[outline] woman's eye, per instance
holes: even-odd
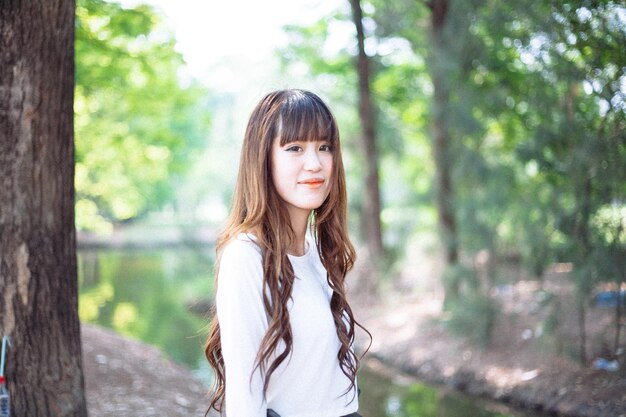
[[[295,145],[293,146],[289,146],[291,147],[286,148],[286,151],[291,152],[297,152],[303,149],[299,146]]]
[[[328,152],[332,151],[332,149],[331,145],[325,144],[326,145],[321,145],[319,149],[321,151]]]

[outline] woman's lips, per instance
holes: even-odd
[[[305,185],[311,188],[317,188],[323,185],[323,184],[325,180],[320,178],[316,178],[312,179],[309,179],[297,182],[300,184]]]

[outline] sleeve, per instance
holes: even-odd
[[[221,347],[225,366],[225,409],[228,417],[266,417],[267,407],[263,397],[263,381],[258,368],[251,378],[255,360],[261,341],[268,327],[266,315],[263,305],[262,294],[263,271],[261,253],[254,243],[236,239],[226,246],[221,256],[219,268],[216,301],[217,313],[220,326]]]

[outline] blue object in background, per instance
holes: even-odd
[[[9,394],[6,388],[5,383],[6,381],[4,376],[0,375],[0,417],[10,417],[10,401]]]
[[[617,307],[618,298],[620,300],[622,305],[626,307],[626,291],[620,291],[618,297],[618,292],[614,291],[604,291],[597,294],[594,298],[594,306],[601,308],[613,308]]]
[[[615,372],[619,370],[619,364],[617,360],[609,360],[602,358],[596,358],[593,363],[593,367],[596,369],[604,370],[612,372]]]

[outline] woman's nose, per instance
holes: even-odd
[[[321,170],[321,162],[319,157],[318,152],[316,147],[308,147],[305,153],[305,158],[304,169],[310,171],[317,171]]]

